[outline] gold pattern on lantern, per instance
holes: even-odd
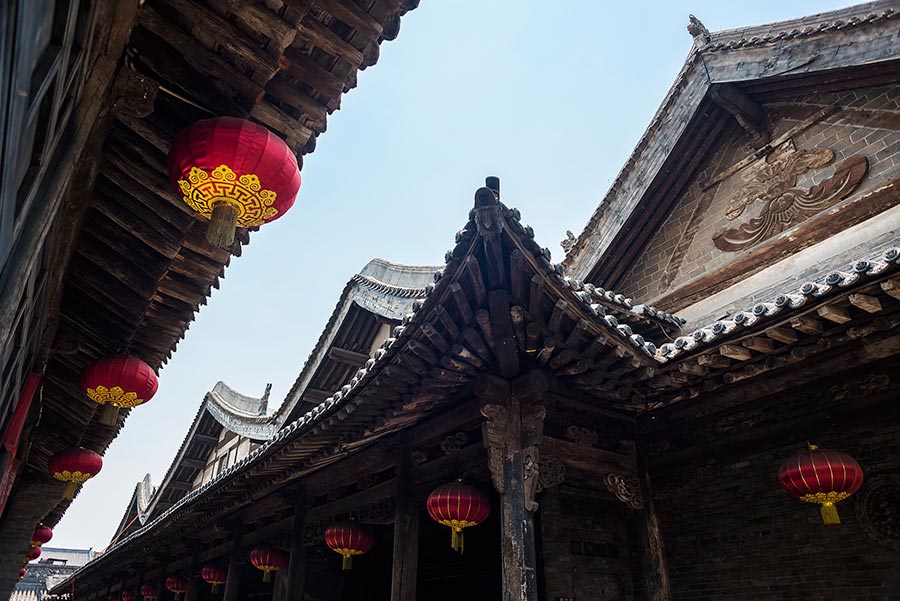
[[[64,470],[61,472],[54,472],[53,477],[61,481],[77,483],[83,483],[92,478],[95,474],[85,473],[77,471],[72,472],[68,470]]]
[[[805,494],[799,497],[799,500],[809,503],[823,504],[828,503],[835,503],[847,499],[850,495],[849,493],[841,491],[842,492],[831,491],[827,492],[821,492]]]
[[[110,388],[101,385],[94,388],[87,388],[87,396],[99,404],[103,405],[108,404],[123,408],[132,408],[145,402],[145,399],[138,397],[137,393],[133,392],[125,392],[121,387],[117,386]]]
[[[238,213],[236,225],[242,227],[260,226],[278,215],[278,210],[272,206],[276,199],[275,191],[262,189],[259,177],[253,174],[245,174],[238,177],[228,165],[220,165],[209,173],[197,167],[191,167],[187,180],[178,181],[185,202],[197,212],[207,217],[211,215],[216,204],[225,203],[235,207]]]

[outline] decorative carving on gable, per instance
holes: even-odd
[[[882,474],[867,479],[862,489],[856,496],[855,504],[856,516],[861,526],[869,537],[888,548],[900,551],[900,475],[894,474]]]
[[[713,237],[714,246],[724,251],[740,251],[751,247],[809,218],[845,198],[855,190],[867,172],[868,162],[863,155],[853,155],[837,166],[834,175],[807,189],[796,187],[799,176],[831,164],[834,160],[834,152],[828,149],[797,150],[792,140],[788,141],[744,170],[742,175],[743,187],[730,201],[726,209],[726,219],[736,220],[753,204],[758,201],[764,204],[758,216],[750,219],[736,227],[723,230]]]
[[[580,446],[592,447],[598,442],[598,436],[597,432],[591,429],[573,425],[567,428],[566,433],[566,437],[571,441]]]
[[[446,455],[453,453],[462,449],[468,444],[468,435],[464,432],[457,432],[447,436],[441,441],[440,446],[442,452]]]
[[[537,490],[538,493],[549,488],[560,485],[565,479],[565,465],[559,461],[551,459],[540,460],[539,469],[539,474]]]
[[[851,397],[863,397],[889,389],[890,383],[890,377],[884,373],[873,373],[863,377],[833,385],[830,389],[832,396],[835,400],[845,400]]]

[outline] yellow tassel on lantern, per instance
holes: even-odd
[[[63,500],[73,500],[76,492],[77,486],[76,482],[69,481],[66,485],[63,495]]]
[[[824,525],[837,525],[841,524],[840,518],[835,503],[831,502],[827,502],[820,505],[820,511]]]
[[[451,548],[455,551],[462,555],[464,552],[464,536],[463,529],[459,528],[452,528],[451,541]]]
[[[342,566],[342,571],[347,571],[352,569],[352,556],[349,552],[343,555]]]
[[[264,570],[263,582],[266,583],[270,583],[272,580],[272,571],[268,570],[266,570],[265,572]]]

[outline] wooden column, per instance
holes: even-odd
[[[664,546],[659,523],[652,494],[652,489],[645,447],[639,440],[637,458],[641,494],[643,501],[643,507],[641,511],[640,534],[642,585],[643,591],[642,600],[647,601],[671,601],[671,592]]]
[[[229,560],[227,576],[223,596],[223,601],[237,601],[240,587],[240,571],[241,567],[240,558],[242,532],[239,527],[235,528]]]
[[[188,586],[185,594],[184,601],[197,601],[200,591],[200,584],[198,580],[198,573],[200,569],[199,561],[199,556],[200,550],[199,545],[195,545],[192,557],[191,564],[188,574]]]
[[[495,487],[501,494],[501,528],[503,601],[537,601],[535,536],[532,514],[538,507],[534,499],[538,477],[538,447],[542,433],[544,408],[536,403],[547,389],[548,384],[545,375],[535,371],[510,381],[486,374],[480,375],[475,384],[475,393],[482,401],[482,413],[487,419],[484,429],[484,436],[489,455],[489,465]]]
[[[286,578],[286,588],[285,597],[288,601],[304,599],[306,568],[306,550],[303,544],[303,535],[305,526],[306,500],[305,492],[301,489],[297,492],[296,507],[292,522],[290,557]]]
[[[410,453],[404,449],[398,468],[397,487],[395,497],[395,510],[392,575],[391,601],[416,601],[416,587],[419,529],[419,508],[413,497]]]

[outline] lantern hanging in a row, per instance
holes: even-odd
[[[123,590],[121,594],[121,601],[134,601],[134,595],[133,591]]]
[[[37,547],[31,547],[25,556],[25,564],[36,559],[42,554],[41,548],[36,546]]]
[[[486,495],[476,488],[462,483],[461,480],[440,486],[432,491],[427,500],[427,510],[432,519],[441,524],[451,528],[451,548],[461,554],[464,550],[463,529],[481,524],[487,518],[490,512],[490,503]]]
[[[178,601],[187,590],[188,586],[188,580],[179,576],[171,576],[166,579],[166,589],[175,594],[175,600]]]
[[[141,595],[145,601],[154,601],[158,596],[158,589],[156,585],[146,583],[141,586],[140,591]]]
[[[819,504],[823,523],[827,525],[841,524],[835,503],[840,502],[859,490],[863,481],[863,470],[854,458],[844,453],[821,449],[814,445],[809,445],[807,450],[799,452],[784,462],[779,471],[779,480],[783,488],[793,497],[804,502]]]
[[[287,565],[288,558],[282,551],[269,547],[258,547],[251,551],[250,558],[252,565],[258,569],[264,572],[263,581],[267,583],[272,581],[272,573],[283,568]]]
[[[204,581],[212,585],[211,590],[212,593],[216,593],[221,585],[225,583],[227,579],[227,569],[219,565],[213,564],[208,564],[201,569],[201,576]]]
[[[355,522],[347,521],[333,524],[325,530],[325,540],[328,547],[343,557],[342,570],[350,570],[352,566],[352,557],[366,553],[374,547],[374,538],[370,530]]]
[[[26,574],[26,568],[22,567],[19,571],[18,580],[21,580]]]
[[[83,483],[97,475],[101,471],[103,463],[101,456],[93,451],[79,447],[59,451],[51,457],[48,463],[49,472],[56,479],[67,483],[63,497],[64,501],[73,499],[78,485]]]
[[[90,399],[103,406],[100,422],[106,425],[115,425],[119,408],[131,408],[149,401],[158,390],[158,380],[155,372],[147,363],[136,357],[124,355],[104,356],[85,367],[81,374],[80,383],[82,389]]]
[[[301,179],[296,157],[284,141],[266,128],[246,120],[228,117],[220,117],[196,122],[179,133],[168,156],[168,177],[184,201],[199,215],[210,220],[207,230],[207,239],[213,246],[228,247],[234,242],[235,226],[254,227],[279,218],[293,205],[301,184]]]
[[[30,541],[30,547],[38,547],[48,542],[52,539],[53,533],[52,529],[41,524],[39,524],[35,529]]]

